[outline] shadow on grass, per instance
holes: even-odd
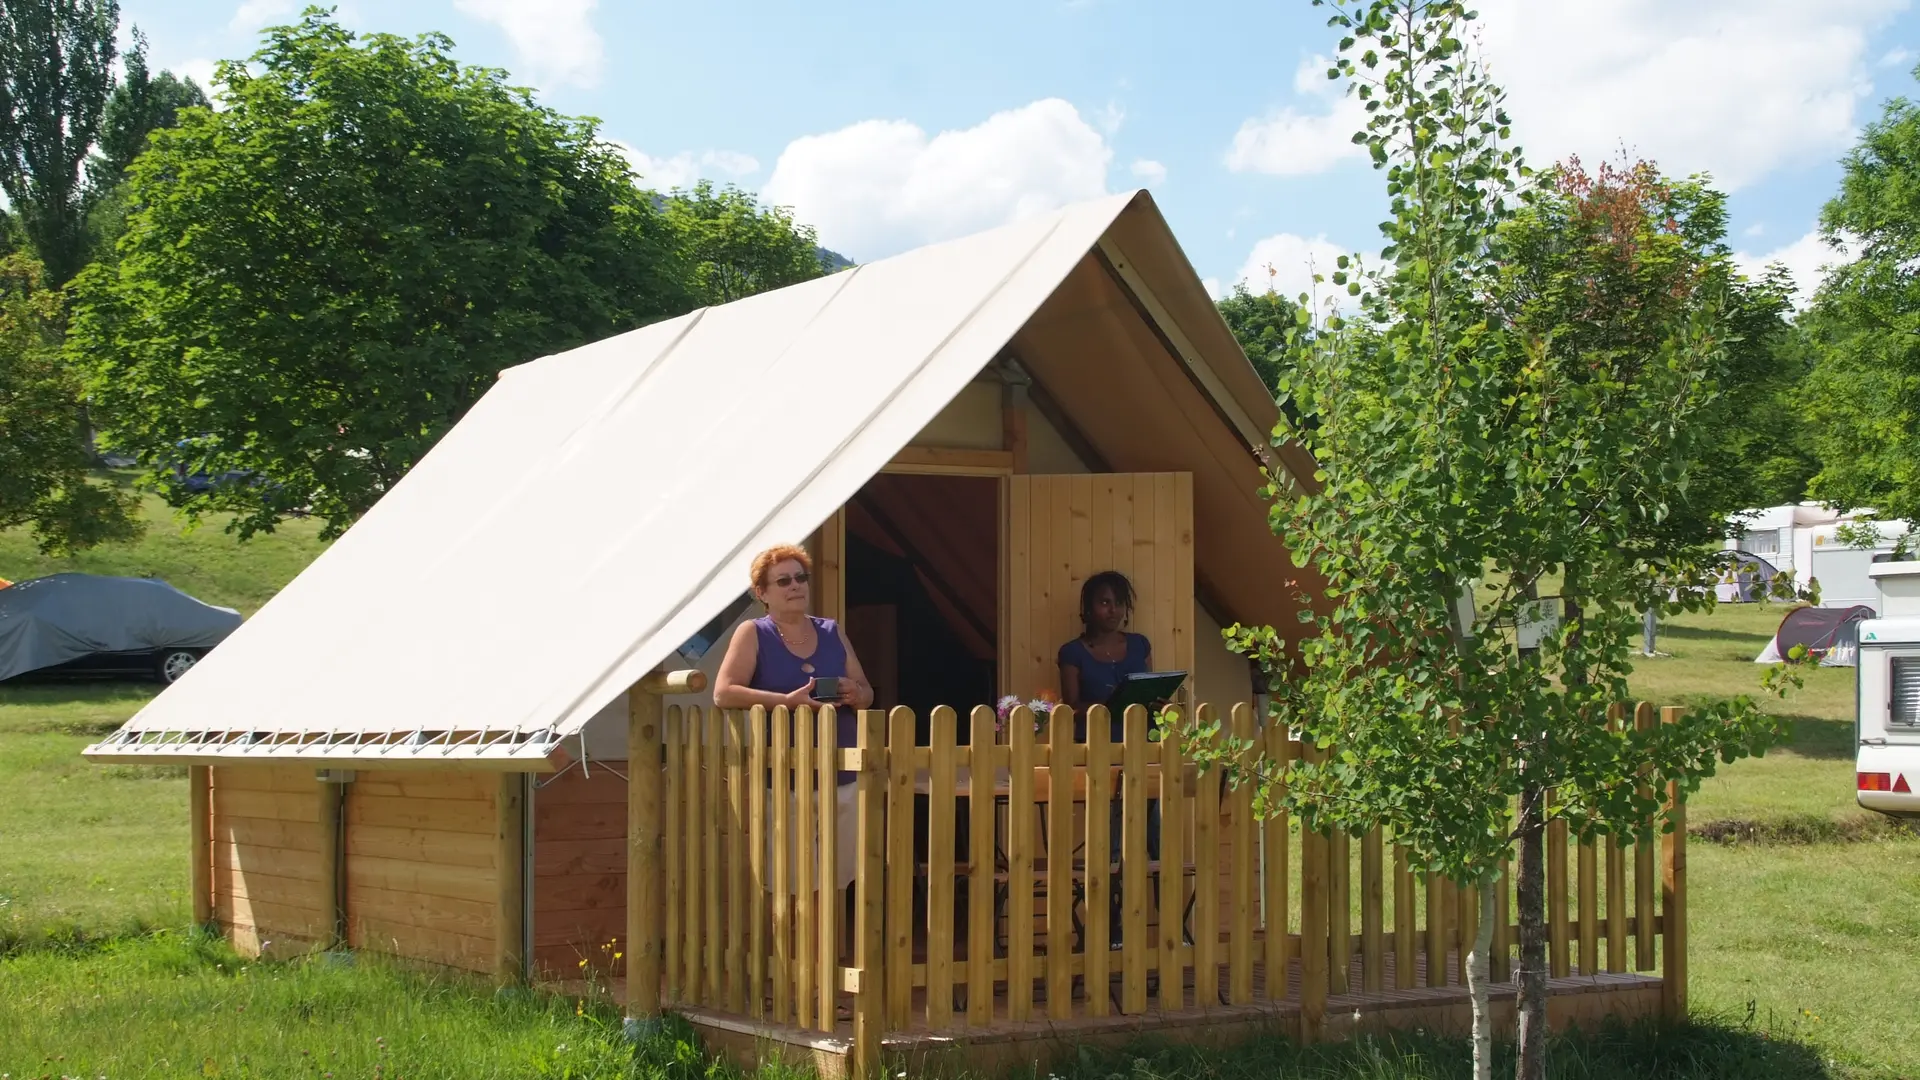
[[[1754,631],[1733,629],[1723,626],[1694,626],[1670,623],[1662,623],[1657,632],[1656,641],[1667,639],[1708,642],[1725,645],[1750,642],[1756,655],[1777,632],[1777,626],[1764,631]]]
[[[1267,1037],[1224,1050],[1143,1042],[1115,1052],[1084,1048],[1042,1073],[1036,1063],[1034,1075],[1073,1080],[1270,1080],[1299,1077],[1320,1080],[1464,1080],[1473,1076],[1470,1041],[1417,1032],[1362,1036],[1349,1042],[1304,1046],[1282,1037]],[[1818,1051],[1790,1033],[1767,1029],[1750,1017],[1744,1022],[1708,1017],[1682,1026],[1648,1022],[1559,1035],[1550,1040],[1547,1074],[1567,1080],[1754,1080],[1763,1077],[1785,1080],[1812,1080],[1833,1077]],[[1495,1044],[1494,1076],[1513,1075],[1516,1048],[1510,1043]]]
[[[45,677],[35,680],[30,675],[0,682],[0,731],[28,734],[56,733],[98,737],[112,732],[159,691],[159,684],[136,680],[63,680]]]

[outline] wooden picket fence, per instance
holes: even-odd
[[[945,706],[930,712],[928,745],[916,745],[917,716],[905,708],[859,713],[855,746],[838,746],[833,711],[669,709],[665,717],[663,1003],[821,1033],[851,1028],[854,1069],[873,1065],[884,1031],[955,1032],[1028,1022],[1277,1003],[1297,1005],[1304,1034],[1316,1034],[1329,998],[1460,985],[1479,910],[1472,891],[1409,872],[1405,855],[1376,831],[1358,838],[1301,831],[1283,815],[1256,820],[1250,787],[1231,788],[1150,735],[1147,712],[1130,708],[1116,743],[1104,709],[1089,710],[1085,743],[1075,743],[1073,713],[1061,708],[1040,727],[1020,708],[1002,730],[984,705],[965,718]],[[1685,1012],[1685,821],[1655,843],[1570,842],[1564,822],[1551,825],[1546,843],[1551,976],[1654,970],[1657,937],[1668,1010]],[[1225,733],[1256,743],[1276,763],[1310,752],[1240,704],[1226,710]],[[1493,939],[1493,979],[1511,977],[1510,881],[1502,880]],[[848,900],[836,887],[844,827],[853,847],[853,933],[844,926]],[[1609,722],[1653,725],[1655,709],[1643,704]],[[1149,801],[1160,811],[1158,852],[1148,851]],[[1120,803],[1119,858],[1112,859],[1110,805]],[[972,798],[974,777],[991,777],[993,798]],[[858,774],[847,796],[835,786],[840,772]]]

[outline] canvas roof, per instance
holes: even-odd
[[[1272,400],[1238,349],[1145,191],[1110,197],[670,320],[511,369],[381,501],[231,637],[87,755],[98,760],[197,760],[269,757],[343,763],[460,761],[537,770],[557,764],[560,744],[739,595],[753,552],[807,536],[862,487],[1007,346],[1063,284],[1100,257],[1117,280],[1142,259],[1178,285],[1159,298],[1200,341],[1161,342],[1187,365],[1187,395],[1209,402],[1214,456],[1239,457],[1218,483],[1247,537],[1266,535],[1249,445],[1262,445],[1276,418]],[[1231,358],[1211,366],[1190,352]]]

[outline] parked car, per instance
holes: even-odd
[[[132,675],[173,683],[241,624],[242,616],[232,609],[207,604],[159,580],[69,573],[22,581],[0,591],[0,678],[92,678]]]

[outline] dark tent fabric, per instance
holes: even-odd
[[[67,573],[19,582],[0,592],[0,680],[94,654],[177,648],[212,648],[243,622],[235,610],[206,604],[159,580]]]
[[[1767,583],[1778,573],[1772,562],[1746,551],[1729,550],[1720,553],[1716,573],[1717,599],[1721,602],[1754,602],[1765,597]]]
[[[1806,646],[1808,660],[1818,660],[1823,666],[1855,666],[1859,623],[1874,616],[1874,610],[1862,604],[1845,607],[1799,607],[1787,613],[1769,644],[1755,662],[1774,663],[1787,658],[1794,646]]]

